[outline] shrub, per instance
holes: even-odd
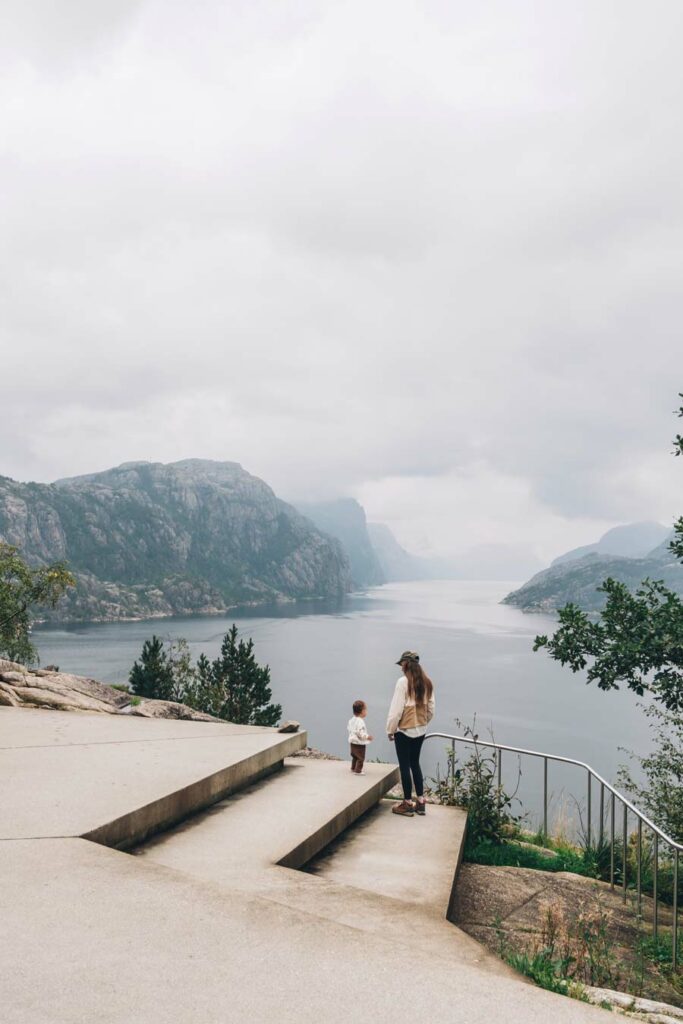
[[[539,909],[539,931],[527,951],[503,949],[504,957],[508,963],[547,989],[584,999],[583,985],[617,987],[621,981],[609,933],[611,915],[597,902],[579,904],[575,912],[569,915],[560,899],[542,902]]]
[[[439,803],[464,807],[468,813],[467,847],[485,844],[500,846],[516,829],[517,820],[511,812],[513,798],[497,783],[495,755],[484,753],[477,743],[478,737],[473,728],[466,727],[464,733],[471,737],[474,749],[459,766],[453,749],[447,749],[447,772],[444,779],[437,772],[437,777],[431,780],[433,793]]]
[[[497,844],[485,841],[474,843],[468,843],[464,857],[470,862],[485,865],[523,867],[555,873],[565,871],[583,875],[588,874],[580,853],[569,849],[557,851],[554,856],[545,855],[538,849],[512,840]]]
[[[147,698],[154,699],[173,700],[174,684],[171,664],[162,639],[155,635],[151,639],[144,642],[140,659],[134,663],[129,676],[130,687],[135,695]]]
[[[239,638],[237,626],[233,625],[223,639],[219,657],[211,661],[202,654],[193,666],[188,645],[183,638],[165,644],[157,635],[145,641],[139,661],[135,662],[130,674],[132,692],[141,697],[178,701],[204,712],[234,723],[273,726],[280,720],[282,706],[271,703],[270,671],[268,666],[260,666],[255,659],[253,640],[245,641]]]

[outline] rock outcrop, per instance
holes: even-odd
[[[198,721],[221,721],[212,716],[178,703],[169,701],[145,700],[137,704],[131,704],[131,693],[111,687],[89,678],[47,669],[29,669],[20,664],[0,659],[0,706],[46,708],[68,711],[84,711],[114,714],[129,714],[143,717],[179,719]]]
[[[16,546],[32,566],[65,559],[78,582],[45,618],[55,621],[101,621],[224,611],[237,605],[253,605],[301,599],[336,598],[351,589],[349,562],[339,542],[322,534],[308,519],[277,497],[267,485],[234,463],[187,460],[172,464],[134,463],[96,474],[46,484],[23,484],[0,476],[0,540]]]
[[[515,606],[525,611],[553,614],[566,603],[573,602],[587,612],[599,612],[605,606],[606,597],[598,589],[602,582],[609,577],[625,583],[632,592],[647,578],[661,580],[675,593],[683,594],[683,567],[672,555],[656,558],[635,559],[599,556],[595,554],[590,554],[581,559],[556,565],[537,574],[520,588],[507,595],[502,603]]]

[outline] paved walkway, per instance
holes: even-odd
[[[281,762],[283,757],[306,745],[306,732],[286,736],[273,729],[218,723],[201,723],[21,708],[0,708],[0,777],[3,791],[0,800],[0,838],[84,836],[115,846],[173,822]]]
[[[201,724],[109,719],[107,725],[122,730],[114,739],[96,716],[74,715],[73,725],[49,711],[0,710],[0,770],[13,773],[0,794],[0,874],[0,942],[5,953],[0,982],[2,1024],[245,1024],[347,1024],[352,1016],[381,1024],[450,1023],[487,1024],[496,1019],[522,1024],[580,1024],[607,1020],[604,1011],[530,987],[438,915],[437,905],[448,884],[445,860],[434,869],[422,908],[397,880],[407,863],[426,863],[444,841],[453,844],[446,813],[394,822],[383,807],[328,859],[330,878],[271,863],[307,855],[301,843],[322,841],[321,828],[363,812],[363,801],[391,780],[391,770],[376,764],[363,779],[351,778],[344,763],[289,762],[281,774],[266,777],[247,794],[240,794],[135,856],[79,837],[55,838],[49,831],[72,828],[100,833],[114,820],[137,834],[160,806],[166,813],[176,792],[206,800],[218,783],[232,787],[239,772],[262,774],[264,750],[271,762],[305,737],[283,737],[271,730],[245,731]],[[363,867],[362,834],[372,838],[372,821],[391,832],[394,853],[388,861],[373,839]],[[368,880],[401,866],[389,891],[373,891]],[[285,784],[312,796],[289,802]],[[226,871],[220,857],[231,860],[236,871]],[[28,828],[40,838],[24,838]],[[347,885],[352,875],[362,886]]]

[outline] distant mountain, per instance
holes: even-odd
[[[386,582],[407,581],[430,578],[431,574],[424,560],[410,554],[401,546],[388,526],[377,523],[368,523],[368,532]]]
[[[507,595],[503,603],[513,605],[526,611],[554,613],[566,603],[573,602],[586,611],[597,612],[605,606],[605,595],[596,591],[604,579],[611,577],[624,583],[633,591],[646,578],[661,580],[674,592],[683,595],[683,565],[673,557],[665,541],[644,558],[630,558],[592,552],[580,558],[554,564],[549,568],[538,573],[520,588]]]
[[[658,522],[646,521],[614,527],[609,530],[595,543],[571,550],[553,560],[551,567],[580,559],[591,553],[597,553],[601,555],[613,555],[632,558],[641,558],[649,554],[656,547],[664,542],[671,534],[671,530]]]
[[[21,483],[0,476],[0,539],[16,546],[32,565],[65,558],[79,581],[49,617],[56,620],[103,620],[220,611],[241,604],[337,596],[351,589],[349,562],[337,541],[325,536],[305,517],[277,497],[268,486],[235,463],[191,459],[167,465],[156,463],[128,463],[114,469],[51,484]]]
[[[365,511],[355,499],[347,498],[328,502],[298,504],[299,511],[314,523],[319,530],[336,539],[342,544],[350,563],[352,581],[358,589],[386,582],[386,578],[369,534]]]

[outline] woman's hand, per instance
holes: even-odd
[[[389,741],[393,742],[394,740],[394,734],[388,734],[388,737]]]

